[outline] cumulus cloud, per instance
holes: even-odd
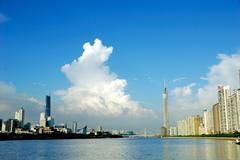
[[[240,87],[239,84],[238,71],[240,68],[240,54],[234,54],[230,55],[224,54],[218,54],[217,58],[219,61],[218,63],[209,67],[209,69],[208,73],[200,78],[201,79],[206,81],[206,84],[197,88],[195,84],[194,83],[187,86],[180,87],[176,87],[172,92],[174,93],[173,95],[174,107],[175,109],[190,110],[195,111],[195,113],[197,113],[203,109],[206,108],[211,108],[213,104],[217,103],[218,99],[217,98],[217,89],[218,85],[230,85],[232,89],[236,89]],[[192,92],[192,87],[195,87],[196,92]]]
[[[3,14],[1,12],[0,15],[0,23],[3,23],[9,20],[9,18]]]
[[[238,71],[240,68],[240,54],[236,54],[228,55],[224,54],[220,54],[216,57],[219,59],[219,63],[210,67],[209,71],[206,76],[205,76],[208,83],[204,86],[199,88],[197,94],[197,96],[200,102],[202,102],[202,105],[208,106],[213,104],[213,103],[217,102],[217,86],[220,85],[230,85],[232,89],[236,89],[240,87],[239,84]]]
[[[130,96],[124,92],[127,85],[127,81],[123,79],[118,78],[117,74],[110,72],[109,65],[108,67],[107,62],[113,50],[113,47],[107,47],[102,44],[101,40],[95,39],[93,46],[88,42],[83,45],[84,50],[81,56],[70,64],[65,64],[61,69],[71,83],[71,85],[68,89],[64,90],[59,90],[54,93],[60,97],[63,104],[61,110],[65,112],[80,113],[86,113],[90,115],[103,116],[118,116],[122,115],[137,116],[146,116],[153,115],[153,111],[140,106],[138,102],[131,100]]]

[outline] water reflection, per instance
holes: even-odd
[[[0,160],[30,160],[34,159],[39,160],[58,160],[62,159],[75,160],[81,159],[82,160],[154,160],[162,159],[165,160],[176,160],[180,159],[189,160],[236,160],[240,159],[239,155],[240,153],[240,146],[233,144],[229,141],[221,141],[201,139],[90,139],[84,140],[60,140],[38,141],[4,141],[0,142]]]

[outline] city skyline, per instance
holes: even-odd
[[[228,85],[235,89],[239,88],[238,72],[240,68],[239,37],[239,29],[240,3],[234,0],[204,1],[191,2],[186,0],[182,2],[151,1],[151,3],[139,2],[137,7],[133,7],[136,3],[126,1],[113,3],[81,2],[77,2],[73,5],[62,1],[56,9],[54,7],[55,1],[49,2],[47,6],[40,2],[33,3],[29,1],[22,3],[18,2],[10,3],[1,1],[0,12],[0,76],[0,118],[14,117],[15,111],[22,105],[27,111],[27,121],[39,121],[39,113],[44,111],[44,101],[43,96],[50,93],[53,98],[52,104],[53,116],[58,118],[59,122],[69,122],[76,121],[93,126],[103,125],[109,128],[131,128],[142,131],[146,128],[151,131],[158,132],[163,123],[162,118],[163,107],[162,96],[164,79],[166,79],[169,93],[169,126],[176,125],[175,122],[189,115],[200,114],[205,107],[209,109],[218,101],[216,92],[218,85]],[[97,15],[83,7],[90,5]],[[115,5],[126,6],[121,9]],[[65,16],[64,21],[59,17]],[[56,11],[52,12],[53,7]]]

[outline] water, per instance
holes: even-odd
[[[91,139],[69,140],[42,140],[20,141],[0,141],[0,160],[61,160],[65,159],[70,160],[162,160],[232,160],[240,160],[240,145],[235,145],[230,141],[198,139],[160,139],[151,138],[147,139]]]

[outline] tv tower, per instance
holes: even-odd
[[[168,111],[168,94],[167,87],[165,85],[165,80],[164,82],[164,90],[162,95],[163,99],[163,127],[165,127],[167,134],[168,135],[169,126]]]

